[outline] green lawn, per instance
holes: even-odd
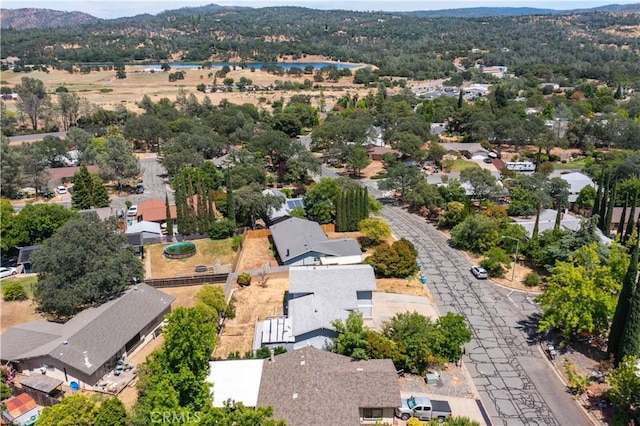
[[[460,172],[463,170],[471,168],[476,168],[480,166],[473,162],[468,161],[463,159],[457,159],[452,161],[445,161],[444,164],[445,168],[450,172]]]
[[[565,163],[562,163],[558,162],[553,164],[555,170],[563,170],[572,169],[581,170],[585,167],[585,163],[586,159],[581,159],[579,160],[573,161]]]
[[[20,282],[25,290],[26,294],[29,299],[33,298],[33,287],[37,281],[37,276],[33,275],[25,276],[17,275],[19,276],[15,276],[3,279],[0,283],[0,288],[4,288],[4,286],[10,283],[16,282]]]

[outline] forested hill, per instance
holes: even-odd
[[[552,15],[593,12],[632,13],[640,13],[640,3],[621,5],[615,4],[586,9],[560,10],[525,7],[485,7],[465,8],[403,12],[403,14],[425,17],[456,17],[465,18],[499,16]],[[0,13],[1,19],[0,24],[1,28],[23,29],[36,28],[54,28],[80,24],[92,23],[100,21],[109,21],[98,18],[86,13],[76,11],[70,12],[47,9],[30,8],[10,9],[1,8]],[[157,16],[175,16],[200,15],[214,12],[235,11],[251,9],[247,7],[221,6],[213,4],[196,7],[186,7],[162,12]],[[152,15],[144,14],[135,16],[118,18],[110,21],[137,21],[145,20],[155,17]]]
[[[146,61],[151,62],[176,61],[204,63],[213,61],[274,62],[285,56],[297,59],[312,55],[320,55],[337,61],[372,64],[379,68],[379,75],[418,79],[450,78],[457,73],[452,61],[459,57],[465,67],[498,65],[508,67],[509,73],[567,85],[581,79],[593,79],[617,85],[640,80],[640,27],[637,14],[597,12],[556,15],[501,16],[475,18],[443,17],[434,18],[387,12],[359,12],[340,10],[317,10],[299,7],[225,8],[210,6],[206,8],[189,8],[131,19],[112,20],[52,29],[3,30],[0,45],[2,57],[18,57],[17,71],[30,64],[62,67],[66,64],[118,64]]]
[[[9,28],[23,29],[32,28],[50,28],[63,27],[72,25],[92,23],[100,21],[100,19],[86,13],[76,11],[70,12],[60,11],[48,9],[31,8],[11,9],[4,9],[0,9],[1,25],[2,29]]]

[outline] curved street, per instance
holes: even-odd
[[[429,289],[441,313],[452,312],[462,314],[466,317],[473,334],[473,340],[465,346],[466,352],[464,360],[485,407],[495,425],[587,425],[592,424],[584,413],[576,404],[539,348],[535,336],[535,326],[531,322],[531,316],[539,312],[531,294],[506,289],[493,284],[489,280],[481,281],[474,278],[469,271],[471,265],[464,255],[450,247],[445,236],[419,216],[411,214],[399,207],[385,206],[381,216],[387,221],[396,237],[409,239],[416,246],[422,266],[422,272],[427,276]]]

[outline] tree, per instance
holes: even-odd
[[[232,303],[228,304],[222,287],[208,284],[206,284],[196,293],[195,298],[196,302],[204,304],[207,308],[212,310],[211,315],[217,320],[224,317],[232,319],[235,315],[235,309]]]
[[[71,93],[62,91],[57,93],[58,101],[58,108],[59,108],[63,126],[63,130],[68,131],[71,127],[76,125],[79,117],[81,104],[81,100],[77,93]]]
[[[1,136],[0,169],[0,173],[2,177],[0,181],[0,187],[1,195],[12,199],[17,198],[19,190],[22,186],[23,173],[22,164],[22,159],[20,154],[20,150],[14,147],[10,147],[8,138]]]
[[[140,116],[131,118],[127,122],[123,131],[124,135],[127,139],[132,140],[137,148],[152,151],[156,151],[159,145],[170,137],[170,132],[165,120],[151,114],[144,114]]]
[[[436,320],[436,326],[442,338],[436,340],[437,344],[434,349],[435,354],[449,362],[458,362],[462,357],[462,345],[471,341],[472,334],[467,324],[465,317],[459,314],[449,312]]]
[[[427,159],[433,161],[438,165],[441,165],[443,157],[447,154],[447,150],[443,146],[436,142],[431,141],[429,144],[426,155]]]
[[[629,424],[628,419],[637,418],[640,410],[640,376],[637,372],[637,356],[627,356],[621,360],[617,366],[608,377],[611,388],[608,393],[608,397],[614,407],[621,412],[625,419],[622,423]]]
[[[347,150],[346,158],[345,163],[351,170],[354,175],[359,178],[361,174],[361,170],[367,167],[371,162],[369,156],[364,148],[360,146],[349,146]]]
[[[630,303],[635,291],[637,291],[635,281],[638,271],[639,249],[639,245],[637,242],[633,249],[630,262],[622,283],[622,288],[619,294],[609,334],[607,352],[611,354],[617,355],[620,347],[622,335],[625,327],[630,308]],[[615,357],[619,361],[621,358]]]
[[[394,190],[400,192],[400,197],[404,200],[407,191],[414,188],[420,181],[425,180],[419,168],[415,166],[401,162],[397,162],[389,167],[387,170],[387,179],[380,181],[378,187],[383,190]]]
[[[171,211],[168,196],[168,194],[165,194],[165,213],[167,222],[166,223],[167,227],[166,225],[167,234],[170,239],[173,239],[174,234],[173,223],[173,219],[171,216]]]
[[[563,211],[563,209],[567,206],[568,202],[569,194],[569,189],[570,185],[567,181],[563,179],[558,177],[550,178],[549,185],[549,190],[551,198],[554,200],[555,204],[556,211],[557,211],[555,224],[554,228],[559,230]]]
[[[403,369],[414,374],[424,374],[431,366],[440,362],[438,358],[433,352],[434,343],[439,337],[436,325],[431,319],[420,314],[415,312],[399,313],[388,321],[383,323],[382,327],[383,335],[397,343],[401,348],[402,354],[395,366],[399,369]]]
[[[202,413],[200,417],[200,423],[206,425],[230,425],[247,426],[251,425],[272,426],[286,426],[285,421],[272,419],[273,411],[272,407],[258,407],[254,408],[246,407],[240,402],[227,401],[224,407],[207,407]]]
[[[420,137],[412,133],[404,131],[399,132],[395,132],[392,137],[390,143],[392,147],[399,150],[403,155],[408,156],[416,160],[421,160],[424,156],[424,152],[422,148],[424,144],[424,140]]]
[[[35,188],[36,194],[39,194],[48,181],[50,173],[46,172],[47,162],[46,154],[40,150],[37,143],[31,143],[23,142],[21,148],[22,170],[25,178],[28,183]]]
[[[504,277],[505,270],[503,265],[508,265],[511,260],[508,254],[502,249],[498,247],[493,247],[487,251],[484,255],[485,259],[481,261],[480,266],[487,270],[489,277]]]
[[[620,345],[617,354],[617,361],[623,359],[627,356],[640,356],[640,278],[638,278],[629,305],[627,316],[620,340]],[[637,266],[635,268],[637,272]]]
[[[73,181],[74,183],[72,195],[72,208],[80,210],[88,209],[92,207],[99,208],[109,206],[110,202],[106,187],[99,176],[89,173],[86,166],[82,165],[79,171],[74,174]]]
[[[123,291],[131,282],[133,278],[141,281],[143,277],[143,267],[131,248],[123,248],[125,241],[124,236],[115,233],[113,227],[93,217],[77,216],[70,220],[51,237],[42,243],[40,249],[33,253],[31,258],[34,269],[38,274],[38,281],[34,289],[34,298],[39,310],[48,314],[57,320],[66,320],[88,304],[102,301],[107,297]]]
[[[373,267],[377,277],[385,277],[406,278],[418,272],[417,259],[417,251],[411,242],[405,239],[401,239],[391,244],[382,244],[377,247],[373,254],[365,259],[365,262]]]
[[[542,294],[536,298],[543,311],[540,322],[540,331],[545,331],[552,328],[560,329],[565,340],[569,340],[573,333],[584,333],[597,334],[601,333],[609,328],[609,323],[615,311],[616,295],[620,289],[620,283],[614,278],[610,267],[602,262],[597,253],[597,245],[593,243],[577,250],[568,262],[558,261],[548,281],[548,285]]]
[[[342,355],[348,356],[357,360],[368,359],[367,348],[367,337],[368,331],[363,322],[362,313],[351,311],[345,321],[339,320],[335,320],[331,323],[338,336],[332,340],[331,351]]]
[[[102,402],[99,407],[95,411],[95,416],[93,424],[95,426],[128,426],[128,417],[124,404],[116,397],[112,397]]]
[[[372,245],[376,245],[388,239],[391,235],[391,230],[389,226],[386,222],[381,219],[375,218],[368,218],[361,220],[358,224],[358,229],[365,237],[369,239]]]
[[[256,220],[261,218],[265,218],[268,212],[272,209],[278,208],[284,201],[283,197],[267,194],[263,194],[260,185],[256,184],[252,184],[239,188],[235,193],[237,206],[239,211],[239,215],[253,228],[255,228]]]
[[[590,184],[581,189],[576,201],[576,207],[579,209],[590,209],[594,208],[594,204],[596,197],[596,191]]]
[[[359,186],[352,189],[339,191],[336,201],[336,229],[340,232],[349,232],[357,230],[358,223],[369,216],[368,207],[368,193],[366,188]]]
[[[227,218],[226,219],[214,221],[211,225],[209,232],[209,237],[214,240],[220,240],[230,238],[234,234],[236,229],[236,225],[235,221]]]
[[[499,233],[499,227],[496,220],[489,217],[477,215],[467,216],[464,221],[455,226],[451,231],[451,241],[455,247],[465,250],[469,250],[475,253],[480,254],[485,252],[498,244],[500,238]]]
[[[496,178],[491,173],[488,169],[484,169],[477,167],[473,167],[461,171],[460,176],[460,182],[465,183],[465,182],[470,184],[473,190],[473,198],[478,200],[483,201],[496,194],[498,190]]]
[[[308,189],[303,198],[306,211],[310,218],[322,224],[326,223],[330,223],[335,212],[335,201],[340,190],[339,184],[335,179],[324,177]]]
[[[452,201],[447,204],[445,212],[441,215],[438,221],[438,226],[447,228],[451,228],[457,225],[462,222],[468,213],[468,209],[462,202]]]
[[[98,163],[101,177],[107,181],[115,181],[120,191],[122,190],[122,184],[128,180],[137,177],[140,173],[140,168],[137,158],[134,156],[131,145],[119,134],[111,134],[106,137],[106,142],[105,151],[98,156]]]
[[[40,80],[28,77],[22,77],[21,83],[14,88],[19,97],[17,104],[18,110],[29,116],[33,130],[38,130],[38,123],[43,106],[47,97],[43,82]]]
[[[14,245],[35,245],[40,244],[51,237],[74,216],[74,212],[61,205],[51,204],[37,204],[29,203],[14,217],[14,221],[10,222],[11,227],[7,231],[7,235],[3,235],[3,239],[9,237],[14,243]],[[3,216],[2,221],[6,220]]]
[[[627,226],[623,242],[626,243],[630,239],[633,234],[634,228],[634,222],[635,214],[638,203],[638,196],[640,192],[636,190],[634,194],[633,200],[631,205],[631,209],[627,223]]]
[[[95,403],[86,396],[79,394],[64,397],[59,404],[43,408],[38,420],[38,425],[49,426],[93,426],[95,415]]]

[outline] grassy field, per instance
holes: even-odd
[[[471,168],[475,168],[479,167],[477,164],[463,159],[456,159],[458,160],[446,161],[443,163],[448,172],[460,172],[463,170]]]
[[[582,159],[578,160],[564,163],[560,163],[558,162],[553,164],[555,170],[573,170],[571,169],[581,170],[585,167],[585,163],[586,159]]]
[[[164,278],[186,276],[193,275],[195,266],[204,265],[211,267],[217,263],[223,265],[233,263],[235,253],[231,247],[231,239],[221,240],[216,240],[205,239],[192,241],[197,247],[195,255],[185,259],[168,259],[163,254],[163,249],[167,244],[156,244],[145,246],[146,256],[150,256],[151,268],[151,277],[146,278]]]
[[[33,299],[33,287],[37,281],[37,276],[35,275],[22,276],[18,275],[13,277],[6,278],[0,281],[0,288],[4,288],[7,285],[14,282],[20,282],[22,285],[29,299]]]

